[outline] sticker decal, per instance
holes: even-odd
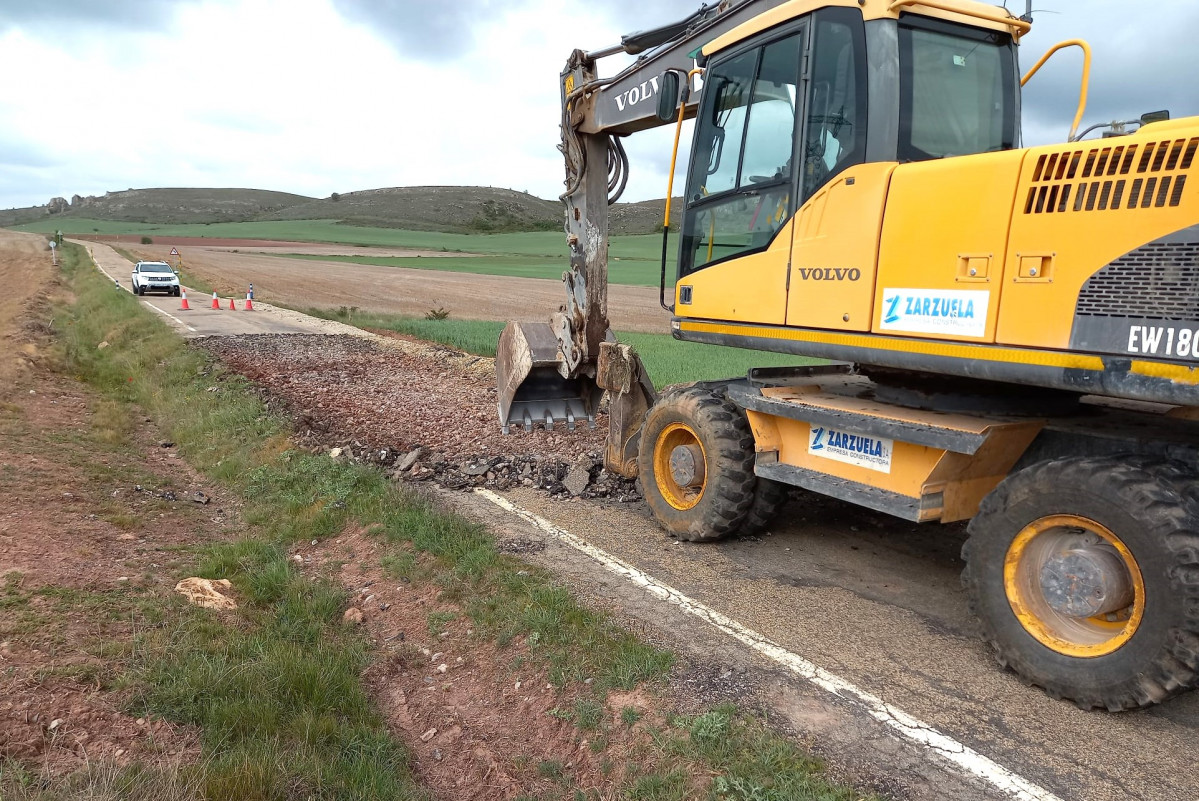
[[[984,336],[989,307],[989,291],[977,290],[889,289],[884,289],[880,326],[882,330],[905,332],[980,337]]]
[[[866,468],[884,473],[890,473],[894,443],[891,439],[877,438],[842,430],[823,427],[810,428],[808,454]]]

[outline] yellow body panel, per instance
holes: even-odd
[[[994,342],[999,309],[998,265],[1003,265],[1013,198],[1024,150],[901,165],[892,172],[881,242],[872,330],[878,333],[920,336],[924,338],[984,342]]]
[[[855,166],[819,190],[797,213],[787,308],[787,325],[867,332],[870,328],[874,297],[875,270],[887,189],[895,163],[876,163]]]
[[[942,448],[890,439],[866,432],[862,436],[885,443],[886,458],[869,465],[855,464],[825,455],[829,452],[813,448],[813,428],[820,425],[752,409],[747,411],[758,454],[777,454],[777,462],[915,499],[925,499],[920,519],[947,522],[972,518],[980,502],[1005,477],[1042,428],[1042,420],[1006,421],[912,409],[881,403],[855,395],[828,391],[820,385],[801,386],[762,389],[762,394],[774,400],[789,401],[835,415],[847,421],[867,417],[882,421],[914,424],[926,429],[971,434],[985,438],[975,453],[961,453]],[[846,423],[844,432],[857,434],[851,421]]]
[[[1014,25],[990,19],[1008,12],[996,5],[968,0],[941,0],[936,4],[946,8],[935,8],[919,4],[897,7],[892,0],[790,0],[757,16],[717,38],[703,47],[703,55],[710,56],[760,32],[826,7],[848,7],[860,9],[865,20],[896,19],[904,12],[1005,32],[1018,37],[1026,26],[1012,17]]]
[[[1016,190],[1008,253],[1004,264],[1001,309],[996,341],[1007,344],[1057,348],[1069,347],[1076,303],[1082,286],[1092,274],[1114,260],[1154,240],[1194,224],[1199,203],[1199,181],[1193,176],[1194,168],[1184,169],[1187,150],[1199,147],[1199,128],[1193,118],[1189,125],[1149,126],[1132,136],[1029,149]]]
[[[762,323],[780,325],[784,323],[787,299],[787,268],[790,258],[794,221],[788,221],[776,235],[766,250],[710,266],[682,278],[676,283],[675,304],[679,314],[706,319]],[[693,288],[691,304],[680,303],[680,289],[686,286]]]

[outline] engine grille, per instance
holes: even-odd
[[[1199,321],[1199,241],[1194,242],[1152,243],[1141,247],[1112,262],[1091,276],[1082,287],[1076,307],[1076,314],[1083,316],[1126,317],[1174,321]]]
[[[1024,214],[1043,214],[1100,211],[1123,209],[1176,207],[1181,204],[1190,169],[1199,151],[1199,138],[1142,143],[1083,147],[1039,156],[1026,199]]]

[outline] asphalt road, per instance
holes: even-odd
[[[245,298],[218,298],[220,309],[212,309],[212,296],[188,290],[188,310],[183,310],[181,298],[159,294],[141,295],[141,301],[159,313],[185,338],[249,334],[326,333],[324,323],[311,317],[273,306],[259,300],[253,301],[253,311],[245,311]],[[98,268],[128,292],[130,288],[131,263],[110,247],[96,243],[78,242],[90,252]],[[230,310],[231,299],[236,308]]]
[[[565,504],[530,490],[507,493],[510,501],[749,629],[879,701],[876,710],[774,662],[625,576],[615,575],[591,557],[479,496],[446,492],[445,499],[495,529],[501,539],[518,542],[522,555],[556,570],[576,590],[639,630],[685,652],[694,663],[712,667],[707,690],[737,697],[742,674],[771,714],[846,773],[901,799],[1040,799],[1044,801],[1197,801],[1199,788],[1199,691],[1145,711],[1119,714],[1080,710],[1026,685],[997,666],[987,644],[978,639],[959,580],[964,526],[916,526],[830,499],[807,495],[788,504],[767,536],[707,545],[680,544],[666,537],[641,504],[624,505],[576,500]],[[286,310],[212,311],[209,297],[190,297],[193,310],[182,313],[178,298],[147,299],[148,304],[178,320],[186,336],[323,330],[322,323]],[[936,733],[1016,777],[1012,781],[960,768],[974,758],[953,760],[930,746],[917,726],[897,735],[894,721],[907,715],[933,728]],[[92,245],[97,262],[128,286],[128,262],[105,246]]]
[[[1118,714],[1080,710],[1071,703],[1055,701],[1001,669],[975,631],[959,581],[964,526],[914,525],[811,493],[789,503],[767,536],[707,545],[679,543],[664,535],[642,504],[562,503],[530,490],[507,494],[512,501],[751,629],[984,756],[1062,801],[1188,801],[1199,797],[1199,691],[1144,711]],[[787,697],[799,698],[788,716],[790,725],[817,742],[833,739],[842,748],[835,758],[894,777],[900,794],[916,798],[1036,798],[967,778],[926,750],[913,755],[911,738],[897,738],[859,708],[848,709],[833,693],[811,693],[810,683],[795,675],[769,676],[778,709],[787,714]],[[575,581],[600,582],[605,593],[641,607],[636,614],[676,633],[681,625],[666,604],[649,602],[641,588],[615,590],[624,583],[559,548],[546,550],[547,561],[574,565]],[[522,536],[545,539],[543,532],[508,521]],[[694,632],[681,638],[700,644],[699,654],[714,647]]]

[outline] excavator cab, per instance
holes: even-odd
[[[1016,46],[1032,20],[974,0],[747,0],[706,6],[683,23],[630,38],[637,46],[573,54],[562,79],[566,222],[572,269],[564,275],[566,302],[549,326],[513,325],[504,333],[497,362],[501,423],[590,420],[600,388],[609,392],[606,467],[641,482],[645,502],[660,525],[679,539],[700,542],[764,529],[794,487],[921,523],[970,520],[963,581],[986,638],[1022,677],[1086,708],[1128,709],[1157,703],[1199,683],[1199,504],[1193,492],[1199,455],[1199,118],[1113,123],[1110,138],[1080,142],[1091,51],[1078,39],[1055,46],[1021,79]],[[669,121],[696,120],[670,305],[663,248],[662,295],[674,338],[833,361],[700,383],[656,396],[638,357],[609,335],[606,304],[608,204],[618,197],[628,172],[619,137]],[[1020,149],[1020,89],[1049,57],[1067,45],[1084,49],[1084,81],[1067,142]],[[645,54],[613,79],[596,76],[595,59],[620,50]],[[699,100],[687,90],[697,70],[704,74]]]

